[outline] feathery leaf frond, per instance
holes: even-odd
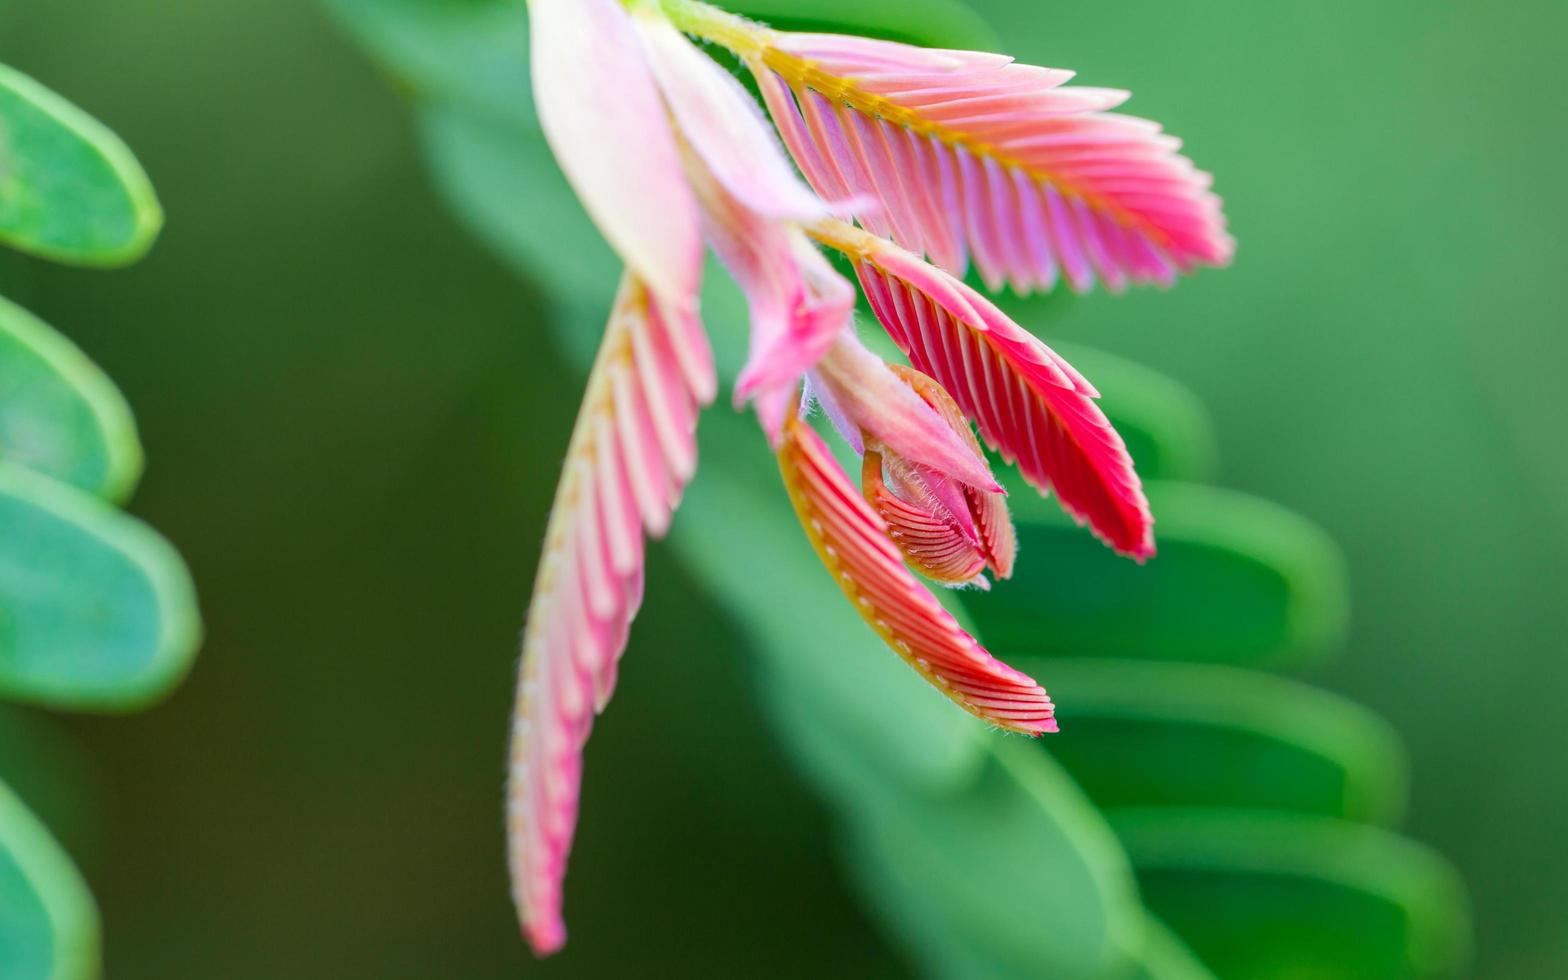
[[[530,943],[541,956],[558,950],[565,940],[560,893],[576,820],[583,748],[594,718],[611,696],[630,623],[640,604],[643,586],[644,536],[662,537],[696,464],[695,428],[699,409],[711,396],[713,369],[704,334],[694,318],[670,314],[630,272],[623,281],[572,436],[552,511],[526,623],[511,752],[508,794],[508,839],[514,896]]]

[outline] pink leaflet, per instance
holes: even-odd
[[[736,380],[736,403],[752,399],[764,429],[775,446],[785,416],[793,409],[800,376],[815,363],[849,321],[855,298],[854,287],[833,269],[797,227],[754,211],[727,190],[694,153],[687,153],[687,171],[701,203],[702,227],[711,247],[747,297],[752,326],[749,359]]]
[[[1119,91],[1065,85],[1071,72],[1021,65],[1001,56],[927,49],[854,37],[773,32],[770,49],[747,60],[790,151],[813,187],[841,199],[873,198],[881,206],[873,213],[855,212],[866,227],[962,276],[971,256],[990,289],[1010,282],[1019,292],[1051,288],[1060,276],[1076,291],[1088,290],[1096,278],[1115,291],[1130,282],[1170,284],[1176,273],[1229,262],[1234,246],[1210,178],[1177,153],[1179,141],[1160,133],[1157,123],[1106,112],[1127,96]],[[835,109],[823,112],[824,95]]]
[[[828,214],[828,207],[799,179],[762,112],[741,84],[671,25],[655,8],[639,8],[634,17],[655,78],[685,139],[728,192],[753,211],[769,217],[807,220]]]
[[[695,200],[685,182],[670,125],[627,13],[617,0],[531,0],[529,7],[534,95],[542,128],[566,176],[597,226],[626,263],[669,306],[694,310],[701,273],[702,251]]]
[[[851,330],[844,330],[818,362],[812,374],[814,391],[827,394],[834,409],[871,444],[885,446],[901,457],[927,467],[950,478],[995,494],[1001,491],[983,457],[979,457],[953,428],[882,359],[863,346]]]
[[[642,598],[644,535],[662,536],[696,464],[695,425],[703,398],[689,381],[684,364],[711,363],[702,332],[661,308],[648,290],[629,273],[624,280],[575,425],[551,514],[526,625],[511,748],[507,817],[512,890],[525,933],[538,956],[553,953],[565,943],[561,888],[576,821],[583,750],[593,719],[610,698],[629,627]],[[682,353],[692,343],[702,343],[703,351]]]
[[[819,437],[798,417],[787,421],[779,457],[781,473],[804,531],[829,572],[858,612],[901,658],[967,712],[1008,730],[1034,735],[1057,731],[1052,699],[1033,679],[994,658],[969,635],[905,567],[902,554],[888,538],[888,526],[855,489]]]
[[[937,380],[978,426],[987,443],[1017,465],[1026,479],[1043,493],[1054,489],[1063,508],[1121,553],[1140,560],[1154,554],[1153,518],[1124,442],[1094,402],[1097,392],[1063,359],[961,281],[885,241],[857,261],[857,273],[876,316],[916,369]]]

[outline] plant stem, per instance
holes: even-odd
[[[743,57],[759,57],[768,46],[769,28],[697,0],[659,0],[661,7],[673,23],[683,31],[726,48]]]

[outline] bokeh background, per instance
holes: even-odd
[[[133,719],[44,719],[38,748],[86,775],[55,800],[33,800],[77,858],[102,904],[112,977],[455,977],[644,975],[903,976],[910,970],[850,898],[827,845],[828,818],[753,717],[742,639],[665,552],[654,549],[650,596],[614,707],[596,730],[570,896],[574,943],[569,957],[536,967],[516,938],[502,869],[499,798],[516,634],[580,379],[547,338],[542,287],[514,276],[459,229],[432,192],[404,105],[344,33],[308,0],[6,0],[0,4],[0,59],[37,76],[117,129],[151,172],[170,218],[163,240],[143,265],[110,276],[0,258],[6,291],[78,341],[121,385],[138,414],[150,466],[133,507],[181,548],[201,589],[208,638],[195,674],[167,705]],[[1568,854],[1559,829],[1568,794],[1563,546],[1568,543],[1568,404],[1558,372],[1568,355],[1561,114],[1568,8],[1556,0],[1507,3],[1050,3],[978,0],[974,4],[1024,60],[1077,67],[1084,82],[1132,88],[1134,111],[1161,119],[1217,177],[1242,248],[1233,270],[1199,275],[1176,290],[1064,304],[1052,333],[1137,357],[1192,386],[1218,419],[1221,483],[1288,504],[1321,524],[1347,553],[1355,613],[1347,649],[1312,679],[1378,710],[1404,735],[1413,759],[1409,833],[1455,861],[1471,890],[1477,978],[1550,978],[1568,974]]]

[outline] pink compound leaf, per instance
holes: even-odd
[[[1052,288],[1059,278],[1081,293],[1097,280],[1115,292],[1132,283],[1170,284],[1177,273],[1229,262],[1234,246],[1210,178],[1177,152],[1181,143],[1152,122],[1107,111],[1126,99],[1126,92],[1064,85],[1072,72],[1016,64],[1004,56],[928,49],[856,37],[768,31],[750,40],[745,56],[786,145],[809,182],[828,199],[875,203],[854,213],[865,227],[961,276],[972,259],[990,289],[1009,283],[1019,292]]]
[[[624,278],[575,426],[552,510],[525,630],[510,762],[507,823],[512,887],[525,934],[538,955],[554,953],[565,943],[561,888],[576,821],[584,746],[594,718],[610,698],[631,621],[642,601],[644,536],[662,537],[696,464],[695,429],[699,408],[711,398],[712,377],[691,378],[692,365],[712,370],[705,337],[691,316],[672,316],[631,273]]]
[[[1094,401],[1099,394],[1070,364],[964,283],[893,244],[850,229],[848,234],[823,224],[813,232],[851,254],[866,296],[879,321],[917,370],[935,379],[978,426],[983,438],[1043,493],[1054,491],[1063,508],[1121,554],[1142,560],[1154,554],[1153,517],[1125,444]]]
[[[1004,729],[1034,735],[1057,731],[1053,704],[1047,692],[1031,678],[994,658],[969,635],[905,566],[903,556],[888,537],[888,526],[861,496],[816,433],[797,416],[786,421],[779,459],[782,476],[801,524],[818,555],[857,611],[894,651],[929,682],[965,710]]]

